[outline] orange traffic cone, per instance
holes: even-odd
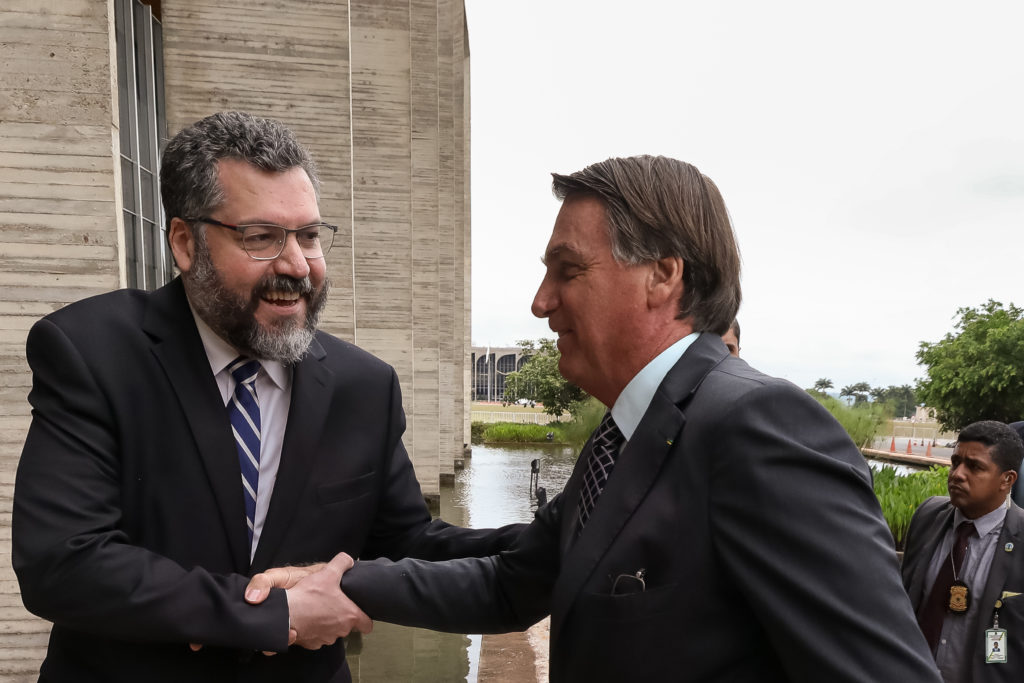
[[[912,447],[911,449],[912,444],[912,440],[908,440],[908,443],[906,453],[908,454],[912,454]]]
[[[932,443],[930,440],[927,445],[926,454],[925,452],[926,457],[932,457]]]
[[[895,439],[893,436],[890,448],[890,452],[892,453],[896,453]]]

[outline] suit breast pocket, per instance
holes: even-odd
[[[376,476],[373,471],[360,476],[340,481],[321,484],[316,487],[316,497],[318,504],[323,506],[351,501],[373,493]]]
[[[676,610],[679,599],[677,583],[667,585],[635,593],[621,595],[591,594],[581,597],[579,605],[581,613],[585,613],[590,620],[620,622],[625,623],[652,619],[657,620],[660,614]]]

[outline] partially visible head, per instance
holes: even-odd
[[[740,349],[740,326],[737,319],[734,319],[726,333],[722,335],[722,339],[729,350],[730,355],[738,358]]]
[[[692,331],[726,332],[740,303],[739,256],[725,205],[715,185],[691,165],[664,157],[643,156],[609,159],[569,175],[553,174],[553,192],[562,203],[544,258],[547,271],[531,306],[535,315],[548,318],[551,329],[559,334],[560,370],[565,377],[610,406],[635,373],[676,340]]]
[[[286,238],[281,256],[272,260],[254,260],[242,249],[240,232],[194,219],[207,218],[231,225],[270,223],[291,229],[319,222],[316,168],[308,152],[298,142],[292,132],[281,123],[239,112],[214,114],[182,130],[167,145],[161,167],[162,192],[168,221],[168,240],[192,307],[211,328],[244,355],[291,364],[301,359],[311,342],[329,291],[324,258],[305,258],[292,233]]]
[[[971,424],[961,430],[951,461],[948,485],[951,503],[970,519],[975,519],[995,509],[1004,503],[1016,480],[1024,453],[1024,444],[1017,432],[1004,423],[995,421],[980,421]]]
[[[663,156],[643,155],[625,158],[611,158],[569,175],[553,174],[553,192],[560,200],[577,193],[596,196],[605,207],[608,233],[614,258],[621,263],[634,265],[677,256],[683,261],[683,289],[677,318],[689,320],[693,330],[723,334],[734,319],[740,303],[740,259],[731,222],[723,199],[716,185],[691,164]]]

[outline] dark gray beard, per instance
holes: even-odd
[[[202,320],[217,334],[245,355],[262,360],[275,360],[287,366],[297,364],[306,353],[314,337],[322,311],[326,303],[330,284],[327,279],[318,290],[314,290],[308,277],[299,280],[283,276],[269,275],[259,281],[248,298],[236,295],[227,289],[212,263],[204,239],[196,239],[195,253],[190,271],[181,275],[191,304]],[[262,326],[254,317],[262,295],[271,290],[294,292],[309,297],[305,319],[301,324],[293,320],[282,320],[269,327]]]

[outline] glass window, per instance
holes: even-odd
[[[162,46],[162,25],[150,6],[138,0],[115,0],[115,30],[116,34],[120,137],[127,280],[129,286],[153,290],[171,279],[171,259],[166,240],[166,224],[160,200],[158,164],[166,129],[164,108]]]

